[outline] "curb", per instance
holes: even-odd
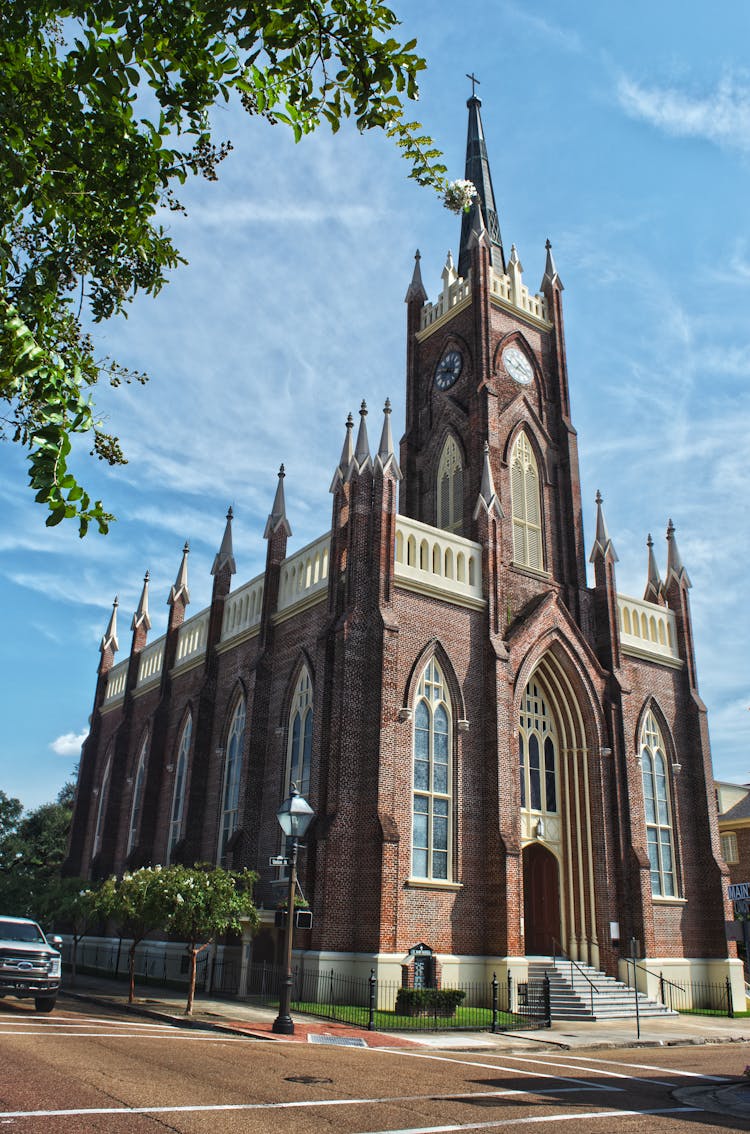
[[[162,1008],[151,1008],[143,1004],[129,1004],[126,1000],[66,988],[60,991],[60,996],[171,1024],[189,1030],[200,1029],[267,1042],[301,1042],[293,1038],[253,1031],[251,1021],[239,1026],[178,1014],[173,1014]],[[575,1045],[547,1037],[542,1038],[514,1033],[497,1033],[516,1043],[540,1045],[535,1050],[564,1051],[568,1052],[628,1049],[650,1049],[748,1043],[747,1037],[734,1035],[651,1039],[600,1040]],[[440,1046],[422,1041],[421,1046],[438,1051],[491,1052],[504,1051],[509,1054],[529,1051],[527,1047],[517,1048],[491,1043],[462,1045],[458,1036]],[[412,1043],[420,1044],[419,1038],[401,1036],[399,1032],[398,1039],[407,1039]],[[320,1026],[325,1028],[326,1022],[320,1021]],[[750,1113],[749,1107],[742,1114]]]

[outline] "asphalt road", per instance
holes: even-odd
[[[19,1132],[135,1134],[173,1131],[182,1134],[386,1134],[447,1134],[454,1131],[534,1129],[538,1133],[596,1134],[622,1129],[624,1134],[691,1131],[750,1130],[750,1104],[747,1118],[708,1113],[690,1097],[690,1087],[721,1088],[743,1072],[750,1057],[750,1045],[738,1044],[580,1052],[469,1052],[347,1047],[272,1041],[181,1028],[84,1006],[64,1006],[49,1016],[36,1014],[32,1004],[1,1001],[0,1012],[0,1128]],[[689,1101],[674,1094],[688,1089]]]

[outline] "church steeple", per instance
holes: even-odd
[[[481,100],[473,93],[466,103],[469,110],[465,172],[465,178],[473,183],[477,190],[477,196],[468,214],[463,213],[458,266],[458,275],[466,278],[471,265],[471,256],[469,242],[474,215],[480,207],[490,241],[491,259],[496,270],[504,274],[506,269],[501,236],[480,112]]]

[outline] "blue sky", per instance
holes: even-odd
[[[746,585],[750,555],[745,451],[750,430],[750,222],[747,205],[750,170],[750,8],[741,0],[715,7],[689,2],[603,4],[588,0],[541,2],[394,0],[407,36],[416,35],[428,65],[415,114],[445,151],[451,177],[463,177],[469,70],[476,72],[504,244],[516,244],[531,290],[540,285],[548,236],[565,286],[564,308],[573,419],[578,430],[587,551],[594,535],[594,495],[599,488],[618,557],[618,590],[640,597],[645,586],[647,533],[651,531],[663,575],[666,561],[665,528],[671,516],[690,578],[700,692],[708,705],[715,773],[720,779],[750,781],[750,706]],[[404,413],[405,293],[418,247],[428,296],[436,298],[446,251],[457,251],[459,224],[434,195],[406,180],[407,167],[385,138],[344,129],[336,138],[323,131],[295,146],[287,133],[229,108],[216,112],[218,131],[235,143],[217,184],[195,183],[180,192],[189,217],[165,217],[188,261],[160,297],[136,302],[128,318],[98,329],[98,350],[151,375],[148,386],[99,391],[99,403],[131,462],[115,471],[82,460],[80,470],[119,518],[108,536],[79,539],[73,526],[48,529],[26,486],[25,461],[10,445],[0,447],[0,664],[3,680],[0,787],[32,807],[53,798],[74,767],[91,708],[100,641],[115,593],[120,596],[120,661],[130,646],[129,625],[146,569],[151,570],[151,641],[165,628],[168,592],[189,538],[191,614],[203,608],[210,595],[210,567],[232,503],[238,585],[261,571],[266,549],[262,534],[283,460],[292,551],[326,531],[331,519],[328,486],[341,449],[346,415],[366,397],[376,438],[386,395],[393,403],[394,435],[399,437]]]

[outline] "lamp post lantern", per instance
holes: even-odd
[[[290,796],[282,803],[276,814],[284,835],[291,840],[291,853],[288,860],[289,880],[285,944],[285,974],[281,984],[280,993],[279,1013],[272,1026],[272,1031],[279,1034],[290,1035],[294,1033],[294,1024],[290,1015],[291,994],[293,981],[292,966],[293,933],[294,927],[294,902],[296,887],[296,872],[298,848],[298,840],[304,837],[314,816],[313,809],[292,784]]]

